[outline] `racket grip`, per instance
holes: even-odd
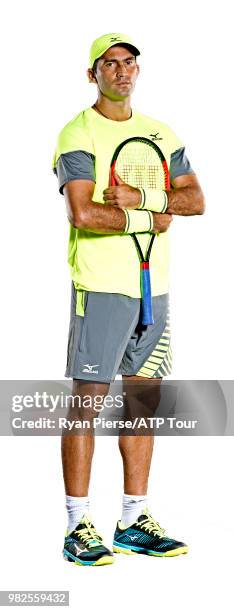
[[[154,325],[153,312],[152,303],[151,288],[150,275],[149,262],[141,262],[141,282],[142,314],[142,325]]]

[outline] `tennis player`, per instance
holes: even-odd
[[[137,58],[140,54],[139,48],[127,35],[112,33],[101,36],[91,46],[89,67],[87,72],[89,81],[97,86],[97,98],[93,106],[82,111],[64,127],[59,135],[53,166],[58,179],[60,193],[64,195],[70,228],[69,249],[69,262],[72,280],[71,314],[68,344],[66,376],[73,378],[73,395],[81,397],[106,395],[111,381],[120,373],[124,380],[148,381],[149,389],[157,394],[161,379],[171,372],[168,284],[168,230],[174,215],[201,215],[204,211],[204,198],[197,178],[186,155],[183,143],[167,125],[131,109],[131,97],[139,72]],[[115,530],[113,552],[150,554],[154,556],[175,556],[188,551],[187,545],[168,536],[149,512],[147,501],[147,487],[153,449],[154,435],[119,435],[119,447],[123,461],[124,483],[122,515]],[[91,435],[62,436],[62,453],[68,523],[63,552],[66,559],[79,565],[103,565],[114,561],[113,553],[105,545],[90,519],[88,492],[95,438]],[[171,190],[144,194],[144,209],[142,190],[126,184],[116,174],[116,186],[109,186],[109,168],[114,151],[121,142],[133,136],[144,136],[159,145],[170,168]],[[157,233],[150,258],[154,325],[142,326],[140,319],[140,296],[139,260],[131,235],[135,232],[141,234],[142,240],[148,242],[151,232]]]

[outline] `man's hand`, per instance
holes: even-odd
[[[139,189],[131,186],[127,184],[115,173],[115,178],[117,185],[106,188],[103,192],[103,197],[105,204],[112,205],[116,206],[120,208],[137,209],[141,202],[141,193]]]
[[[94,186],[94,182],[90,180],[82,180],[75,179],[67,183],[64,187],[64,192],[67,210],[67,216],[72,226],[76,228],[102,234],[123,234],[126,223],[126,218],[123,210],[117,206],[108,206],[102,205],[93,201]],[[154,222],[153,232],[165,232],[168,228],[172,218],[172,214],[162,213],[152,213]],[[139,210],[139,215],[142,213]]]
[[[173,219],[172,214],[164,213],[157,213],[153,212],[153,219],[154,223],[153,230],[156,233],[162,233],[167,231]]]

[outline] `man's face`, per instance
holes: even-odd
[[[131,94],[134,89],[136,80],[139,73],[139,67],[136,63],[136,60],[132,52],[126,48],[121,46],[114,46],[107,50],[103,56],[98,60],[97,65],[96,72],[94,76],[99,88],[103,95],[112,100],[123,100],[131,95]]]

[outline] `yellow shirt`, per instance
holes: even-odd
[[[168,126],[133,110],[132,116],[129,120],[120,122],[107,119],[99,114],[92,108],[88,108],[80,113],[64,127],[59,136],[53,164],[54,169],[62,154],[78,151],[84,151],[93,155],[95,170],[95,188],[93,196],[93,201],[104,205],[103,196],[103,190],[108,186],[110,165],[113,154],[117,146],[124,140],[133,136],[141,136],[149,138],[154,134],[169,166],[172,153],[181,148],[183,144]],[[124,234],[115,235],[99,234],[78,229],[71,226],[70,230],[68,259],[71,271],[71,275],[76,288],[99,292],[118,293],[134,297],[140,297],[140,267],[135,245],[130,235]],[[168,292],[169,284],[169,231],[156,236],[153,246],[150,261],[152,295],[159,295]],[[137,235],[143,251],[145,254],[150,237],[149,233]]]

